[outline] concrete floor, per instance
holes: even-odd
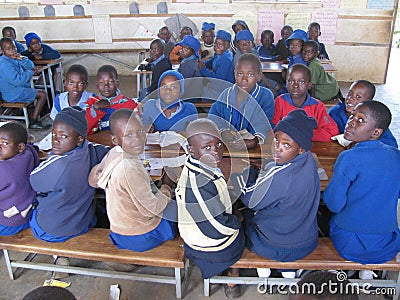
[[[121,294],[120,299],[175,299],[175,289],[172,285],[147,283],[132,281],[107,279],[88,276],[73,275],[66,279],[71,285],[68,289],[75,294],[78,299],[109,299],[109,289],[111,284],[120,284]],[[392,112],[393,116],[393,120],[390,128],[400,144],[400,87],[398,78],[400,78],[400,49],[393,49],[392,51],[387,83],[383,85],[377,85],[377,93],[375,99],[379,100],[388,105]],[[23,296],[31,290],[42,285],[45,280],[50,278],[50,272],[28,270],[24,270],[19,278],[13,281],[9,279],[1,253],[0,256],[0,300],[22,299]],[[203,288],[200,272],[197,268],[194,268],[189,281],[188,288],[184,295],[185,299],[208,299],[202,296]],[[243,289],[243,295],[240,299],[287,299],[287,297],[282,295],[267,295],[258,293],[256,286],[245,286]],[[134,96],[136,92],[135,79],[132,77],[121,77],[121,89],[122,93],[128,96]],[[223,288],[219,286],[214,286],[211,291],[211,299],[225,299]],[[350,84],[341,82],[340,86],[344,95],[346,94]],[[90,82],[89,91],[96,91],[95,86],[95,78],[90,78]],[[32,132],[39,141],[47,132],[40,132],[36,131]],[[90,264],[90,262],[72,260],[71,264]],[[50,257],[44,256],[40,256],[35,259],[50,261]],[[149,272],[153,272],[166,271],[154,268],[148,268]],[[102,263],[95,263],[95,267],[102,267]],[[368,296],[368,298],[378,299],[378,297]],[[361,296],[360,299],[367,299],[366,296]]]

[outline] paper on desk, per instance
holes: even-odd
[[[151,170],[156,169],[161,169],[164,167],[177,167],[181,166],[185,163],[186,159],[186,155],[182,155],[178,157],[166,158],[151,158],[147,159],[150,165],[150,168]]]
[[[337,140],[338,142],[341,146],[345,147],[351,144],[353,142],[351,141],[350,141],[344,138],[344,134],[341,134],[331,137],[331,140]]]
[[[326,173],[326,172],[322,166],[322,165],[319,160],[317,155],[314,153],[312,153],[312,155],[316,163],[318,170],[319,179],[322,180],[327,180],[329,179]]]
[[[181,135],[173,131],[165,131],[160,133],[160,145],[161,147],[165,147],[173,144],[178,143],[181,145],[183,145],[186,139]]]
[[[160,142],[160,133],[158,132],[154,132],[156,133],[148,133],[146,137],[146,144],[159,144]]]
[[[50,132],[47,136],[43,138],[40,142],[34,144],[38,146],[40,150],[45,150],[43,151],[51,150],[52,148],[52,133]]]

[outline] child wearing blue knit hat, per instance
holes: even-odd
[[[233,57],[232,53],[229,48],[230,46],[231,37],[230,33],[224,30],[220,30],[216,32],[216,37],[214,45],[214,56],[208,60],[204,61],[199,61],[200,72],[204,77],[208,77],[215,78],[227,81],[234,84],[234,76],[233,71],[234,67],[233,62]]]
[[[24,38],[26,42],[27,50],[23,51],[20,55],[26,56],[31,60],[46,60],[57,59],[61,57],[61,54],[50,46],[46,44],[43,44],[41,39],[37,34],[33,32],[28,32],[24,37]]]
[[[198,65],[198,61],[200,58],[199,49],[200,51],[200,43],[197,38],[191,35],[186,35],[181,42],[176,44],[181,46],[180,52],[180,56],[182,60],[179,66],[178,70],[183,76],[185,78],[201,77],[200,71]]]
[[[202,27],[202,31],[201,40],[202,38],[201,47],[201,57],[204,61],[210,58],[214,55],[214,50],[215,28],[215,24],[213,23],[203,22]]]
[[[235,40],[235,44],[237,48],[233,61],[235,67],[237,62],[237,61],[240,55],[244,54],[245,53],[252,53],[258,56],[257,50],[255,49],[254,38],[253,34],[248,30],[240,30],[236,35]]]

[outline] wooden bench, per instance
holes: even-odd
[[[183,241],[179,238],[165,242],[160,246],[145,252],[136,252],[128,250],[121,250],[115,247],[108,238],[109,229],[94,228],[85,234],[62,243],[48,243],[35,238],[30,229],[25,230],[13,236],[0,236],[0,247],[3,251],[8,272],[11,279],[14,279],[13,267],[49,271],[68,272],[66,273],[85,275],[131,280],[172,284],[176,285],[176,298],[182,298],[182,284],[185,288],[187,277],[189,264],[184,257]],[[31,254],[37,254],[54,255],[72,258],[111,262],[127,264],[134,264],[142,266],[149,266],[170,268],[174,269],[174,276],[147,274],[135,272],[130,272],[112,271],[81,267],[55,265],[53,264],[37,262],[33,261],[34,255]],[[23,260],[11,260],[8,250],[20,252],[31,253]],[[185,270],[182,278],[181,274],[181,269]]]
[[[330,238],[319,238],[318,247],[309,255],[303,259],[291,262],[281,262],[264,258],[247,249],[243,253],[242,258],[231,267],[243,269],[258,268],[285,269],[322,270],[378,270],[393,271],[397,272],[397,281],[387,279],[383,280],[379,279],[368,280],[354,279],[350,279],[351,283],[359,284],[360,288],[363,284],[368,283],[370,287],[382,287],[395,289],[394,299],[397,299],[400,291],[400,263],[395,259],[383,264],[371,264],[365,265],[343,259],[336,251]],[[216,283],[221,284],[231,283],[235,284],[264,285],[289,285],[294,284],[300,279],[275,278],[271,277],[267,278],[255,277],[239,277],[215,276],[208,279],[204,279],[204,296],[210,296],[210,284]]]
[[[29,128],[29,116],[27,108],[30,104],[31,103],[21,102],[8,102],[1,100],[0,101],[0,107],[4,109],[1,113],[0,115],[0,119],[24,120],[27,128]],[[23,113],[23,116],[19,116],[11,115],[9,114],[13,108],[22,109]]]

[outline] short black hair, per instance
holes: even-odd
[[[392,115],[389,109],[386,105],[379,101],[375,100],[366,100],[357,105],[363,105],[369,108],[371,116],[375,120],[376,124],[376,128],[382,129],[384,133],[388,128],[391,122],[392,116]]]
[[[3,44],[6,43],[10,43],[14,44],[14,42],[11,38],[7,37],[4,37],[0,39],[0,46],[1,50],[3,48]]]
[[[271,30],[264,30],[261,34],[261,39],[263,39],[263,38],[266,34],[270,34],[272,38],[273,42],[274,40],[274,32]]]
[[[161,30],[162,32],[165,28],[169,33],[169,30],[167,26],[164,26],[159,29],[159,33],[161,33]]]
[[[83,66],[79,64],[73,64],[68,70],[66,74],[66,78],[69,74],[74,73],[78,74],[84,77],[85,82],[89,81],[88,80],[88,73],[87,69]]]
[[[51,300],[55,299],[62,300],[76,300],[76,298],[71,291],[68,290],[64,288],[55,286],[41,286],[31,291],[27,294],[26,294],[22,300],[34,300],[38,299],[45,300]]]
[[[165,46],[165,41],[161,39],[157,38],[158,39],[153,39],[150,44],[150,46],[155,43],[158,43],[164,50]]]
[[[297,284],[298,290],[298,294],[311,296],[317,299],[328,299],[332,300],[337,299],[350,300],[354,300],[358,299],[359,287],[351,283],[348,279],[340,280],[338,274],[330,271],[314,271],[304,276]]]
[[[191,27],[187,26],[183,26],[180,30],[180,33],[184,30],[186,29],[189,30],[191,35],[193,35],[193,31]]]
[[[7,123],[0,127],[0,132],[8,132],[11,136],[14,142],[14,143],[18,144],[22,143],[27,144],[28,138],[28,134],[27,130],[24,126],[17,122],[11,121],[12,122],[7,122]]]
[[[247,61],[253,64],[258,70],[260,73],[262,70],[262,66],[259,57],[254,54],[250,53],[247,53],[240,55],[235,66],[235,70],[242,62]]]
[[[311,73],[310,69],[306,66],[302,64],[298,63],[299,64],[295,64],[290,67],[289,66],[288,73],[288,77],[291,72],[301,70],[301,71],[305,71],[309,81],[311,81]]]
[[[288,25],[284,25],[281,30],[281,35],[283,35],[283,31],[286,29],[288,29],[292,31],[293,33],[293,29],[292,26]]]
[[[97,78],[99,78],[101,73],[106,73],[113,74],[114,77],[117,81],[118,79],[118,75],[117,71],[115,67],[111,65],[104,65],[100,67],[97,72]]]
[[[308,27],[308,31],[309,30],[313,27],[315,27],[319,30],[317,31],[320,31],[320,24],[317,22],[311,22]]]
[[[113,134],[115,134],[115,130],[116,124],[119,120],[124,120],[128,121],[131,117],[132,118],[136,119],[141,125],[142,123],[136,112],[126,108],[122,108],[122,109],[115,110],[111,115],[109,119],[109,125],[111,130]]]
[[[16,34],[16,32],[14,28],[10,26],[6,26],[2,28],[2,33],[3,37],[5,33],[8,29],[9,30],[13,31],[14,34]]]
[[[304,43],[303,48],[304,50],[304,47],[308,46],[311,47],[318,53],[319,49],[319,47],[316,41],[312,40],[308,40],[308,41]]]
[[[376,88],[374,84],[367,80],[358,80],[353,83],[354,84],[360,84],[364,86],[369,90],[370,95],[370,99],[371,101],[374,97],[376,92]]]

